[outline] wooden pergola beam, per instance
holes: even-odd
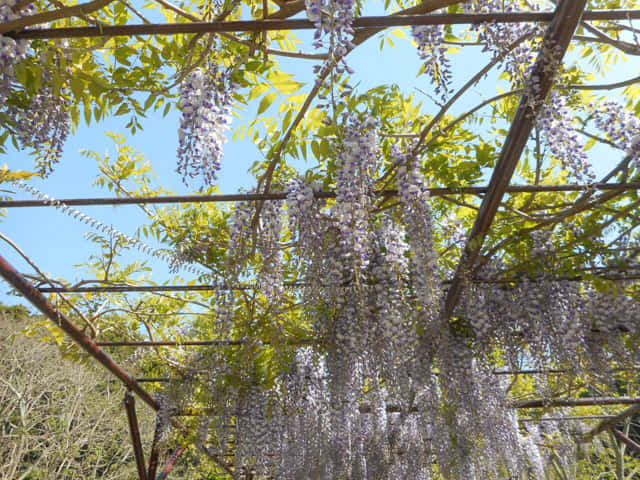
[[[442,316],[446,321],[450,320],[461,295],[465,278],[468,271],[477,261],[486,236],[494,219],[503,197],[506,192],[520,158],[535,125],[536,119],[552,87],[555,74],[567,50],[576,28],[581,20],[586,4],[586,0],[562,0],[557,6],[553,20],[547,30],[537,59],[527,84],[527,93],[523,96],[513,119],[509,133],[504,143],[502,151],[489,183],[488,190],[481,204],[478,215],[470,232],[453,280],[447,292]]]
[[[155,35],[200,34],[205,33],[258,32],[284,30],[304,30],[315,29],[314,23],[306,19],[266,19],[264,20],[193,22],[165,24],[151,24],[111,26],[107,25],[81,27],[47,28],[15,31],[16,27],[7,22],[4,26],[0,24],[0,33],[15,39],[47,39]],[[354,29],[379,28],[419,25],[443,25],[480,24],[488,22],[510,23],[551,22],[559,16],[552,12],[524,12],[502,13],[498,12],[479,14],[435,14],[372,16],[356,18],[353,23]],[[635,8],[625,10],[599,10],[586,12],[583,20],[627,20],[640,18],[640,12]],[[576,0],[567,3],[574,3],[577,7],[575,11],[584,11],[584,1]],[[574,31],[567,22],[567,28]]]
[[[259,290],[259,286],[255,284],[220,285],[212,284],[198,284],[196,285],[139,285],[135,286],[127,285],[102,285],[74,287],[42,287],[38,289],[41,293],[137,293],[217,291],[236,291]],[[628,268],[639,273],[632,273],[612,274],[597,272],[590,275],[569,275],[543,279],[554,281],[584,282],[595,278],[612,281],[629,281],[640,280],[640,273],[635,269]],[[468,280],[468,283],[494,285],[517,284],[524,281],[531,283],[538,281],[536,277],[531,278],[527,277],[514,277],[510,278],[473,278]],[[287,288],[304,288],[307,284],[300,282],[286,282],[283,286]],[[443,284],[451,284],[454,280],[445,280]],[[102,345],[109,345],[107,342]]]
[[[100,198],[72,198],[49,200],[0,200],[0,208],[54,207],[69,206],[106,206],[156,204],[178,204],[191,203],[196,204],[226,202],[250,202],[286,200],[287,193],[251,193],[200,195],[120,197]],[[551,185],[511,185],[506,188],[505,193],[562,193],[600,191],[629,191],[640,190],[640,182],[628,183],[606,183]],[[438,197],[452,195],[485,195],[489,189],[486,185],[476,187],[434,187],[427,189],[431,197]],[[314,197],[318,199],[336,198],[336,193],[332,191],[314,192]],[[385,197],[397,196],[398,191],[394,189],[375,191],[376,196]]]

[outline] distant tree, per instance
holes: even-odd
[[[91,479],[114,480],[135,478],[136,470],[126,417],[121,401],[122,387],[89,367],[61,357],[59,349],[55,346],[20,334],[27,324],[28,312],[24,307],[10,307],[0,305],[0,426],[0,480],[51,480]],[[150,439],[152,423],[149,419],[150,411],[144,407],[137,409],[143,438]]]

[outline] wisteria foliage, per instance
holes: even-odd
[[[51,72],[44,69],[38,90],[33,93],[27,92],[26,98],[18,101],[9,97],[16,84],[16,69],[18,64],[28,58],[32,48],[30,40],[15,40],[7,36],[0,35],[0,115],[9,117],[15,122],[16,138],[21,148],[33,150],[36,154],[41,175],[51,173],[54,164],[60,161],[64,145],[71,128],[71,120],[68,104],[68,92],[63,88],[55,87]],[[19,3],[12,0],[1,0],[0,5],[0,23],[13,20],[36,13],[35,5]],[[43,67],[50,52],[41,52]]]
[[[627,338],[640,333],[640,312],[635,301],[622,294],[598,290],[586,284],[543,277],[523,278],[514,284],[468,283],[452,320],[442,317],[442,304],[447,287],[435,240],[437,232],[455,231],[453,243],[464,243],[457,226],[437,224],[417,143],[394,139],[383,146],[381,122],[365,113],[340,113],[329,146],[334,167],[335,200],[315,198],[320,186],[298,176],[288,181],[286,202],[238,203],[231,214],[229,257],[233,280],[244,279],[241,266],[251,265],[251,250],[263,260],[251,272],[265,297],[271,324],[280,325],[286,302],[285,277],[298,279],[303,288],[293,298],[303,306],[303,319],[312,332],[313,346],[290,348],[285,367],[269,380],[225,363],[218,352],[194,358],[193,368],[211,365],[210,393],[205,403],[213,408],[200,422],[199,448],[214,459],[223,458],[233,436],[235,471],[252,471],[262,477],[308,479],[426,479],[436,478],[495,479],[531,475],[541,479],[549,459],[540,430],[522,428],[509,402],[510,384],[492,372],[500,365],[572,365],[575,374],[604,370],[614,356],[621,366],[637,362],[637,352],[629,347]],[[575,101],[556,89],[539,111],[536,126],[543,145],[573,180],[590,183],[594,178],[579,131]],[[513,88],[537,88],[527,80],[543,30],[536,26],[486,24],[471,29],[503,68]],[[338,59],[353,46],[348,43],[353,4],[306,2],[308,18],[317,25],[316,47],[326,47]],[[412,32],[426,71],[445,101],[450,81],[444,27],[415,27]],[[592,106],[594,125],[635,162],[638,122],[613,101]],[[399,199],[396,208],[377,210],[376,180],[385,166],[392,165]],[[520,3],[465,2],[464,12],[521,11]],[[218,306],[227,339],[233,328],[233,296],[225,295]],[[505,265],[491,263],[480,273],[491,280]],[[295,260],[284,262],[282,243],[290,242]],[[245,336],[248,349],[263,347]],[[539,394],[552,396],[541,384]],[[566,456],[574,452],[567,442]]]
[[[223,275],[209,280],[227,285],[253,280],[258,287],[262,318],[241,318],[241,301],[251,294],[218,293],[211,301],[215,338],[242,341],[238,350],[212,348],[187,357],[181,368],[184,378],[163,397],[160,424],[164,429],[171,415],[194,399],[209,410],[201,416],[195,444],[201,452],[221,462],[232,448],[236,472],[251,471],[264,478],[301,479],[478,479],[513,478],[528,472],[543,479],[546,459],[540,429],[521,427],[508,399],[510,386],[491,372],[499,365],[572,365],[576,374],[604,370],[614,357],[621,366],[638,362],[638,352],[629,346],[628,338],[640,334],[640,307],[627,295],[599,290],[589,284],[525,275],[510,283],[467,283],[453,318],[443,318],[442,309],[448,271],[436,244],[436,236],[445,236],[459,250],[465,241],[454,218],[446,225],[428,193],[430,157],[420,150],[421,144],[401,140],[403,133],[385,131],[383,122],[371,114],[345,110],[347,100],[323,106],[331,110],[323,126],[332,128],[328,146],[335,200],[315,198],[326,184],[283,173],[270,189],[287,193],[286,201],[238,202],[229,214]],[[217,181],[236,93],[242,89],[223,62],[191,69],[180,83],[178,170],[185,180],[198,177],[209,187]],[[558,87],[544,103],[535,122],[540,143],[569,179],[584,182],[594,181],[580,128],[590,124],[637,169],[640,158],[640,120],[614,100],[596,101],[586,108]],[[18,103],[6,96],[15,82],[16,65],[30,59],[32,44],[0,35],[0,113],[14,117],[18,141],[56,162],[69,131],[68,89],[54,89],[52,78],[43,78],[41,87]],[[318,74],[330,69],[320,86],[349,97],[353,90],[344,87],[344,75],[353,73],[344,57],[354,47],[352,23],[360,6],[354,1],[306,0],[306,14],[316,27],[313,46],[329,57],[313,70]],[[478,24],[467,31],[498,64],[510,88],[537,88],[528,79],[544,27],[526,24]],[[411,31],[426,74],[443,102],[453,93],[447,29],[441,26],[416,26]],[[300,319],[312,341],[297,345],[266,345],[250,335],[268,323],[272,339],[287,339],[286,312],[299,306],[304,312]],[[461,3],[463,13],[510,12],[541,9],[541,3],[480,0]],[[198,260],[203,252],[185,243],[172,258],[126,236],[144,252],[181,264]],[[381,203],[375,193],[381,177],[398,190],[396,206]],[[14,0],[0,0],[0,23],[34,11],[30,6],[16,13]],[[507,265],[495,261],[478,273],[496,279]],[[74,210],[71,214],[114,235],[119,234]],[[298,294],[286,293],[287,280],[302,284]],[[278,356],[275,368],[269,356]]]
[[[372,179],[381,166],[383,159],[378,123],[368,116],[345,115],[333,147],[336,157],[336,200],[316,199],[317,186],[298,176],[289,182],[286,202],[265,202],[259,226],[251,226],[257,211],[252,203],[237,203],[231,218],[230,259],[242,255],[244,263],[252,240],[264,263],[254,275],[270,306],[271,323],[276,323],[284,299],[282,258],[279,249],[285,237],[293,242],[299,278],[304,286],[298,298],[313,332],[314,346],[293,348],[290,360],[268,387],[243,373],[224,363],[216,352],[206,360],[198,354],[193,368],[211,365],[213,411],[202,422],[201,450],[214,458],[224,455],[230,427],[237,446],[234,455],[237,472],[246,468],[266,477],[307,479],[434,478],[442,474],[447,478],[510,478],[521,473],[542,471],[547,453],[539,447],[538,433],[523,431],[508,400],[509,385],[492,373],[497,366],[494,352],[502,352],[502,362],[517,369],[525,357],[537,365],[574,365],[575,373],[604,369],[612,355],[632,365],[638,355],[625,344],[627,336],[640,333],[640,310],[635,301],[625,296],[599,291],[577,282],[535,278],[512,285],[470,283],[454,315],[473,330],[453,330],[441,313],[445,286],[434,240],[436,228],[426,180],[412,152],[413,143],[395,143],[390,154],[397,171],[399,207],[383,213],[376,212]],[[218,317],[228,318],[233,297],[225,296]],[[534,242],[533,256],[544,253],[550,247],[541,239]],[[499,274],[499,264],[480,272],[487,278]]]

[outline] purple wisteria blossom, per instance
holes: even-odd
[[[608,138],[617,147],[625,152],[630,158],[631,162],[637,166],[640,162],[640,118],[630,110],[625,108],[615,101],[606,101],[599,105],[590,105],[595,112],[595,124]]]
[[[177,171],[182,174],[184,180],[201,175],[206,185],[212,185],[217,178],[217,172],[220,168],[223,155],[223,144],[227,142],[226,133],[232,121],[232,110],[234,85],[231,80],[229,71],[220,71],[219,66],[215,65],[206,70],[198,68],[192,72],[182,84],[180,92],[181,97],[180,104],[182,115],[179,131],[178,164]]]
[[[248,249],[248,245],[252,230],[252,220],[255,214],[255,206],[250,202],[236,202],[230,218],[229,229],[228,258],[228,271],[231,278],[238,275],[242,264],[247,261]],[[255,189],[251,189],[248,193],[254,193]]]
[[[336,187],[335,215],[341,235],[341,244],[355,265],[364,267],[368,264],[369,248],[369,218],[374,185],[373,180],[380,154],[378,130],[378,121],[372,117],[359,118],[353,114],[347,114],[344,120],[343,128],[340,138],[335,141],[333,146],[338,156]]]
[[[15,65],[26,58],[28,50],[30,47],[30,41],[26,40],[16,40],[0,34],[0,111],[4,110],[5,104],[12,85],[15,80]],[[17,3],[15,0],[0,0],[0,24],[18,19],[23,15],[29,15],[35,12],[35,8],[31,5],[23,8],[18,14],[13,10]]]
[[[414,284],[414,294],[418,307],[412,313],[415,322],[420,325],[426,335],[431,337],[436,343],[439,329],[439,315],[441,296],[440,282],[437,263],[437,256],[433,238],[434,228],[426,181],[418,163],[412,155],[403,151],[397,144],[393,149],[394,162],[398,165],[397,172],[397,184],[400,197],[403,207],[402,214],[412,255],[411,260],[411,273]]]
[[[339,74],[345,71],[353,73],[344,60],[345,55],[354,47],[352,40],[354,32],[352,25],[355,13],[356,2],[352,0],[304,0],[308,19],[313,22],[316,28],[313,44],[315,48],[329,48],[330,62],[337,62],[336,70]],[[315,70],[319,71],[320,66]]]
[[[542,138],[547,145],[552,155],[560,161],[562,167],[580,182],[587,183],[595,181],[595,175],[589,162],[584,147],[574,126],[572,112],[567,103],[567,98],[558,92],[554,92],[547,103],[543,107],[537,118],[537,124]]]
[[[23,147],[28,146],[33,148],[37,151],[43,174],[51,173],[52,164],[59,162],[65,142],[70,132],[71,119],[68,98],[65,91],[55,92],[51,85],[52,79],[44,77],[45,82],[38,93],[32,98],[28,109],[17,113],[17,137]]]
[[[417,45],[420,58],[425,60],[423,68],[424,72],[431,77],[431,81],[436,87],[436,94],[441,95],[444,101],[451,90],[449,86],[452,79],[451,63],[447,55],[447,47],[444,43],[445,39],[445,29],[443,25],[421,25],[412,27],[412,32],[413,38]]]
[[[32,148],[37,152],[42,175],[51,173],[52,164],[57,163],[61,156],[63,146],[70,131],[70,116],[66,91],[54,91],[52,77],[45,66],[40,90],[34,94],[27,107],[6,103],[15,81],[15,66],[25,59],[31,46],[31,42],[27,40],[16,40],[0,34],[0,113],[5,113],[16,120],[15,130],[17,139],[21,146]],[[0,24],[36,13],[33,5],[22,6],[16,12],[17,4],[16,0],[0,0]]]
[[[281,237],[284,219],[284,207],[282,201],[265,202],[261,212],[260,225],[257,241],[258,242],[257,249],[262,258],[262,266],[257,279],[260,290],[272,300],[277,300],[284,292],[283,265],[283,255],[281,247]]]
[[[537,50],[534,45],[535,39],[543,32],[544,26],[521,23],[486,23],[473,26],[472,30],[478,32],[478,41],[483,44],[483,50],[491,53],[496,57],[502,56],[506,57],[502,61],[505,70],[514,84],[522,84],[526,80],[535,60]],[[524,11],[521,2],[506,2],[502,0],[475,0],[462,3],[464,13],[487,13],[502,12],[506,13]],[[528,2],[528,11],[535,11],[540,9],[540,5],[535,2]]]

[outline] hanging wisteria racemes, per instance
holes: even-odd
[[[29,40],[17,40],[0,34],[0,114],[12,119],[15,123],[16,139],[22,148],[32,149],[36,154],[37,161],[41,174],[45,175],[51,172],[54,164],[60,161],[64,145],[71,128],[71,118],[68,102],[68,91],[63,87],[57,86],[47,63],[49,57],[54,58],[54,63],[60,63],[57,58],[59,53],[45,50],[39,52],[42,73],[38,82],[39,86],[35,92],[25,91],[25,98],[18,99],[9,97],[17,81],[16,77],[18,64],[30,57],[32,45]],[[37,13],[34,4],[26,4],[12,0],[1,0],[0,5],[0,23],[6,22]]]
[[[450,83],[452,79],[450,60],[447,55],[447,47],[445,43],[445,27],[442,25],[421,25],[412,27],[412,32],[413,38],[417,45],[420,58],[424,60],[423,69],[425,74],[429,75],[431,81],[435,86],[435,94],[441,96],[442,100],[446,100],[447,96],[451,91]]]
[[[353,21],[359,6],[351,1],[306,0],[306,13],[315,26],[314,47],[328,51],[328,59],[316,66],[322,108],[331,107],[333,116],[322,124],[330,131],[321,163],[323,185],[316,170],[303,177],[276,170],[268,191],[286,191],[286,201],[238,202],[226,213],[227,227],[217,239],[228,240],[223,259],[225,283],[254,281],[256,292],[219,292],[210,299],[212,321],[196,333],[239,342],[238,350],[214,348],[192,355],[184,367],[185,379],[162,405],[161,418],[194,400],[210,409],[201,419],[195,443],[199,450],[218,460],[234,450],[234,469],[272,478],[360,479],[499,478],[529,471],[542,478],[545,453],[539,446],[546,431],[520,428],[507,398],[510,385],[491,373],[498,363],[518,367],[523,361],[541,366],[574,364],[579,373],[604,368],[614,355],[622,365],[637,361],[637,352],[625,346],[626,337],[640,333],[640,315],[634,301],[623,293],[604,292],[584,283],[557,280],[549,276],[523,276],[508,284],[475,283],[471,277],[453,318],[443,318],[442,304],[450,266],[444,263],[434,236],[454,232],[456,249],[466,241],[454,212],[445,225],[441,207],[426,191],[442,147],[428,139],[441,133],[424,131],[432,150],[418,154],[419,145],[400,139],[420,137],[419,128],[438,116],[434,111],[402,125],[410,133],[390,131],[388,121],[360,108],[346,109],[354,90],[343,82],[351,71],[344,56],[355,47]],[[186,74],[180,85],[178,169],[184,180],[200,177],[206,187],[216,181],[231,120],[234,96],[244,88],[234,84],[224,51],[215,51],[221,62],[208,60]],[[580,108],[581,99],[558,87],[547,99],[536,121],[539,144],[572,180],[593,181],[580,129],[589,124],[626,155],[634,169],[640,157],[640,123],[631,112],[610,100]],[[536,90],[536,81],[527,83],[544,28],[535,24],[494,22],[472,26],[468,31],[501,70],[507,87]],[[30,98],[36,121],[19,116],[19,140],[58,158],[65,135],[65,90],[57,101],[48,78]],[[417,26],[411,29],[425,73],[444,103],[453,92],[447,35],[459,27]],[[203,258],[208,239],[179,246],[175,256],[160,252],[51,199],[51,203],[93,227],[132,243],[144,252],[177,265]],[[542,2],[480,1],[457,4],[458,12],[472,13],[538,11]],[[1,81],[9,81],[17,62],[27,59],[28,45],[0,36],[3,48]],[[298,337],[286,329],[289,312],[312,341],[290,346]],[[479,273],[490,279],[508,266],[488,260]],[[381,198],[377,189],[397,188],[397,198]],[[335,190],[335,199],[315,198],[327,186]],[[6,0],[1,9],[6,21],[16,17]],[[285,290],[286,282],[302,286],[295,293]],[[532,252],[545,252],[551,247],[538,244]],[[198,386],[193,371],[205,378]]]
[[[511,416],[503,416],[506,399],[504,390],[470,356],[472,350],[461,341],[448,340],[440,317],[441,285],[433,239],[433,222],[426,182],[408,146],[395,152],[401,210],[377,216],[371,181],[382,160],[377,122],[370,117],[346,116],[343,129],[333,145],[337,158],[337,195],[334,202],[314,198],[314,186],[297,177],[290,182],[286,204],[290,231],[305,287],[301,297],[318,346],[299,347],[289,365],[268,389],[255,384],[248,389],[237,389],[235,367],[215,361],[215,383],[225,400],[202,420],[203,430],[220,431],[211,425],[233,425],[236,467],[254,468],[258,475],[292,478],[430,478],[435,464],[455,476],[470,471],[493,474],[508,466],[514,471],[520,467],[516,425]],[[231,217],[231,247],[246,255],[253,210],[249,204],[238,203]],[[283,225],[279,201],[265,206],[268,218],[273,217],[272,227],[255,229],[256,250],[275,245],[280,237],[273,228]],[[215,458],[225,450],[216,433],[205,436],[201,450]],[[256,271],[258,284],[265,284],[264,294],[277,304],[282,301],[271,292],[272,270]],[[472,425],[478,441],[461,441]],[[203,366],[203,356],[195,356],[194,368]],[[437,365],[446,379],[445,385],[438,380]],[[444,401],[451,403],[449,412],[441,410]],[[242,412],[234,422],[230,412]],[[472,421],[481,414],[484,422]],[[490,451],[480,445],[491,444]]]
[[[0,35],[0,105],[4,106],[12,85],[15,80],[15,67],[17,63],[26,58],[30,43],[28,40],[15,40],[7,36]],[[21,13],[28,14],[32,13],[35,9],[29,5],[19,12],[14,11],[17,2],[14,0],[2,0],[0,3],[0,23],[7,22],[19,18]]]
[[[212,185],[217,178],[217,173],[220,168],[223,155],[223,145],[227,142],[226,133],[231,124],[234,86],[231,76],[231,71],[214,64],[208,67],[198,68],[192,71],[182,83],[180,89],[180,107],[182,114],[179,131],[178,163],[177,170],[185,180],[200,176],[205,185]]]
[[[313,333],[315,346],[290,348],[292,359],[266,387],[255,377],[242,389],[232,380],[243,374],[215,360],[214,408],[202,421],[201,450],[215,458],[225,453],[230,434],[236,441],[234,460],[236,471],[251,470],[260,476],[327,479],[342,478],[428,479],[442,473],[448,478],[495,478],[542,471],[546,458],[538,430],[522,430],[508,400],[509,384],[493,373],[498,361],[517,367],[529,356],[544,365],[576,363],[576,370],[603,369],[608,356],[620,354],[621,362],[633,363],[637,354],[624,349],[625,336],[640,329],[635,319],[635,302],[623,295],[601,292],[578,283],[537,277],[515,286],[470,283],[454,317],[468,319],[472,331],[457,331],[456,323],[442,317],[442,303],[446,287],[434,239],[437,227],[424,173],[424,158],[414,155],[415,144],[394,139],[383,148],[381,122],[365,113],[349,112],[334,119],[335,136],[329,140],[336,200],[316,199],[317,185],[301,176],[289,181],[286,204],[266,202],[257,222],[253,203],[237,203],[230,218],[230,259],[237,255],[245,262],[255,253],[265,264],[251,273],[275,313],[286,295],[281,288],[284,238],[290,239],[302,293],[292,295],[302,305],[304,319]],[[545,145],[573,179],[589,182],[593,179],[578,131],[577,115],[570,97],[556,89],[536,120]],[[539,26],[486,24],[473,27],[484,47],[500,60],[514,89],[525,86],[543,32]],[[427,73],[445,96],[448,83],[444,27],[417,27],[412,31]],[[316,39],[327,38],[339,56],[352,46],[340,43],[347,19],[334,24],[329,8],[352,8],[307,1],[307,14],[317,27]],[[610,120],[623,113],[608,105],[606,116],[594,123],[625,152],[633,148],[637,127],[632,119],[622,132],[612,129]],[[398,196],[396,208],[378,210],[377,180],[384,165],[393,165]],[[604,308],[618,318],[626,308],[632,315],[620,328],[599,324],[594,313]],[[463,7],[469,14],[501,10],[504,2],[470,2]],[[234,296],[223,297],[221,311],[228,312]],[[482,272],[500,271],[501,266],[488,264]],[[257,360],[267,348],[255,342]],[[193,364],[202,367],[203,357],[198,355]],[[508,6],[506,11],[519,11],[520,6]],[[233,433],[217,427],[228,424]],[[331,75],[325,88],[333,88]],[[545,252],[544,244],[534,248]]]

